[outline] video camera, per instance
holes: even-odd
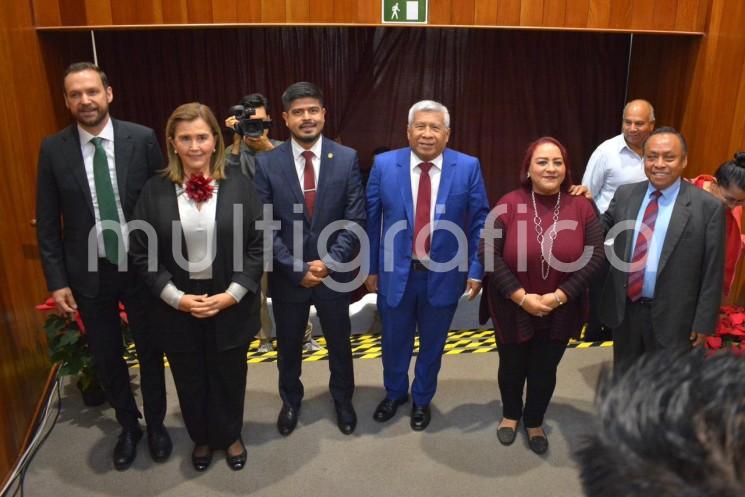
[[[271,120],[251,119],[251,118],[256,112],[255,108],[251,107],[245,107],[242,105],[235,105],[230,108],[229,112],[239,120],[232,129],[241,136],[246,136],[254,138],[258,138],[263,134],[265,129],[269,129],[272,124]]]

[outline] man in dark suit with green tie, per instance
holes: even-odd
[[[156,344],[145,315],[145,309],[148,297],[143,285],[127,267],[127,222],[130,218],[143,185],[162,165],[161,150],[153,130],[136,124],[112,119],[108,112],[114,95],[104,72],[92,63],[80,62],[67,67],[64,78],[64,96],[66,105],[76,122],[43,141],[39,155],[36,210],[38,243],[47,284],[59,312],[69,314],[78,310],[85,326],[97,373],[122,429],[113,454],[115,469],[126,470],[135,458],[137,444],[142,436],[139,420],[141,416],[130,388],[128,368],[124,360],[118,303],[124,302],[139,357],[141,382],[150,451],[154,461],[165,461],[171,453],[172,443],[163,423],[166,407],[162,352]]]

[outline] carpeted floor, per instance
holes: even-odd
[[[523,432],[510,448],[497,443],[495,432],[501,410],[496,379],[497,353],[475,353],[445,356],[430,426],[425,432],[413,432],[409,427],[409,405],[403,406],[395,418],[384,425],[371,420],[372,411],[383,395],[380,359],[355,359],[357,387],[354,402],[360,422],[353,436],[344,436],[338,431],[328,390],[328,361],[305,362],[303,375],[306,391],[299,426],[290,437],[281,437],[274,426],[280,403],[276,388],[276,363],[249,364],[244,436],[249,453],[247,467],[238,473],[230,470],[219,452],[207,472],[199,474],[192,469],[189,457],[192,446],[182,422],[173,385],[168,374],[169,408],[166,424],[174,440],[174,453],[165,464],[153,463],[143,439],[136,461],[127,472],[113,471],[110,455],[119,430],[111,409],[85,409],[74,386],[67,384],[63,387],[63,409],[59,421],[30,466],[25,483],[25,495],[34,497],[135,496],[193,497],[246,495],[280,497],[438,497],[443,496],[574,497],[582,494],[571,452],[593,421],[593,392],[599,369],[611,359],[611,348],[568,349],[560,366],[557,389],[545,421],[551,449],[543,458],[530,452]]]

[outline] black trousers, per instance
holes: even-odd
[[[610,339],[610,330],[606,328],[600,319],[599,314],[599,310],[601,303],[603,287],[610,268],[608,262],[604,261],[603,265],[594,276],[589,287],[589,313],[587,325],[585,333],[585,341],[598,341]]]
[[[557,367],[565,351],[568,340],[551,340],[547,331],[539,331],[527,342],[512,344],[498,343],[499,364],[498,379],[503,405],[503,417],[516,420],[523,418],[524,426],[529,428],[542,426],[545,412],[555,389]],[[526,400],[523,405],[523,391],[527,382]]]
[[[186,326],[164,331],[164,346],[174,380],[184,421],[189,435],[196,445],[208,445],[213,449],[224,449],[240,438],[243,424],[244,406],[246,385],[248,344],[226,350],[217,350],[214,318],[199,319],[190,316]],[[183,289],[189,293],[198,294],[209,293],[209,283],[193,282],[193,288]]]
[[[152,323],[148,318],[147,307],[150,297],[144,285],[131,270],[127,272],[119,272],[116,267],[104,259],[99,259],[99,293],[94,297],[88,297],[73,291],[87,333],[87,337],[98,376],[106,393],[107,399],[116,412],[116,417],[121,426],[128,430],[138,430],[141,415],[131,390],[128,367],[123,357],[123,342],[118,305],[120,301],[125,305],[128,319],[135,343],[140,365],[141,388],[146,423],[149,427],[156,428],[162,425],[166,411],[166,394],[164,376],[163,351],[159,346]]]
[[[349,297],[339,299],[311,301],[300,303],[273,301],[273,311],[276,324],[276,331],[278,350],[279,390],[283,402],[298,409],[304,395],[304,388],[301,381],[302,345],[311,303],[315,305],[327,344],[330,374],[329,388],[335,402],[347,402],[351,400],[355,387],[350,339],[351,325],[349,314]]]
[[[655,333],[651,313],[652,302],[643,299],[634,303],[627,301],[623,320],[619,327],[613,329],[614,346],[613,350],[614,362],[614,373],[621,373],[636,362],[642,355],[656,352],[662,350],[678,350],[683,351],[690,350],[691,344],[687,336],[680,340],[663,342],[659,337],[660,333]]]

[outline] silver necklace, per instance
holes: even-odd
[[[536,239],[539,245],[541,252],[541,275],[543,280],[547,280],[551,267],[552,251],[554,242],[557,236],[557,224],[559,217],[560,201],[561,195],[559,191],[556,203],[553,212],[553,223],[548,234],[548,260],[545,259],[543,254],[547,252],[543,248],[543,244],[545,240],[544,234],[544,230],[542,226],[542,221],[538,214],[537,209],[534,191],[531,190],[531,195],[534,213],[533,221],[536,233]]]

